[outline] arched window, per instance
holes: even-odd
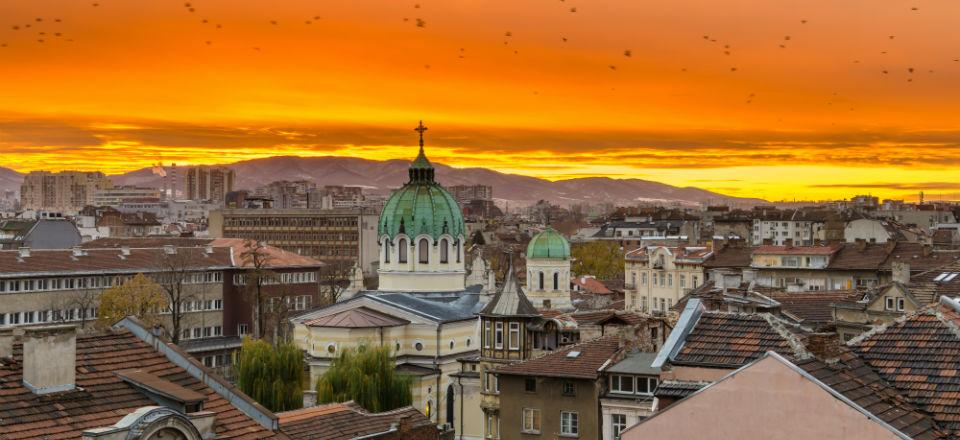
[[[407,244],[406,239],[401,238],[398,242],[398,253],[399,251],[398,260],[399,263],[407,263]]]
[[[447,239],[442,239],[440,242],[440,263],[448,263],[449,243]]]
[[[539,272],[539,290],[543,290],[544,288],[544,274],[541,270],[541,272]]]
[[[419,241],[418,249],[419,255],[419,263],[425,264],[429,263],[429,244],[428,239],[424,238]]]
[[[390,263],[390,242],[389,238],[385,238],[383,242],[384,254],[384,262],[386,263]]]
[[[553,275],[553,290],[559,290],[559,273],[554,272]]]
[[[456,262],[459,263],[461,262],[461,245],[459,239],[456,242],[456,250],[455,248],[456,254]]]
[[[447,423],[451,426],[453,426],[454,422],[455,404],[454,397],[455,399],[454,386],[450,384],[447,389],[447,402],[446,406],[447,418]]]

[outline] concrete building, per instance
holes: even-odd
[[[493,190],[492,186],[486,185],[455,185],[448,188],[451,194],[458,203],[464,204],[473,200],[493,200]]]
[[[666,312],[688,292],[699,287],[705,280],[704,263],[713,256],[712,248],[699,246],[677,247],[655,246],[646,246],[625,253],[625,267],[626,309],[646,312],[655,311]]]
[[[250,209],[219,209],[210,212],[208,231],[211,237],[251,239],[301,255],[332,263],[341,263],[351,266],[356,263],[360,264],[363,272],[369,276],[377,273],[379,257],[377,239],[377,214],[367,209],[308,210]]]
[[[628,428],[651,416],[657,410],[657,400],[654,396],[659,380],[660,370],[651,366],[656,356],[655,352],[632,351],[621,360],[605,369],[604,376],[607,381],[606,392],[600,399],[601,411],[602,440],[620,440],[623,432]]]
[[[216,204],[223,204],[228,193],[234,190],[235,172],[229,168],[221,167],[217,167],[195,166],[187,169],[185,177],[186,185],[186,196],[189,200],[196,201],[207,201]]]
[[[255,194],[266,197],[272,200],[272,207],[278,209],[304,209],[308,208],[308,194],[316,189],[316,183],[305,180],[290,181],[283,180],[273,182],[257,189]]]
[[[782,211],[778,210],[754,211],[753,228],[751,234],[751,241],[753,245],[771,244],[776,245],[784,245],[789,241],[797,245],[813,245],[815,242],[842,238],[843,221],[834,219],[840,215],[831,211],[816,211],[794,210]],[[839,221],[839,230],[835,234],[841,237],[828,237],[828,222]],[[836,228],[833,224],[829,225]]]
[[[22,210],[38,210],[59,211],[65,213],[76,213],[86,206],[95,204],[95,195],[98,191],[113,187],[111,181],[101,172],[89,172],[67,171],[53,173],[46,171],[35,171],[27,174],[24,178],[20,193]]]
[[[93,206],[104,207],[117,207],[126,202],[156,202],[162,200],[162,193],[160,189],[154,188],[145,188],[133,186],[118,186],[110,188],[97,190],[94,195],[94,201]]]

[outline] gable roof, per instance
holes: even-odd
[[[825,325],[833,321],[833,311],[832,304],[836,302],[857,301],[865,295],[862,291],[852,290],[840,290],[834,291],[788,292],[768,292],[766,295],[780,303],[781,309],[802,319],[803,324],[815,326]]]
[[[349,440],[387,432],[404,418],[404,423],[412,423],[412,427],[436,426],[427,417],[411,406],[379,413],[370,413],[352,401],[342,403],[336,403],[280,413],[278,415],[282,431],[294,440],[312,440],[316,439],[331,440]]]
[[[232,401],[241,396],[251,403],[250,399],[232,388],[229,400],[129,330],[116,328],[92,334],[78,335],[76,341],[76,389],[54,395],[36,395],[22,384],[23,353],[22,344],[16,343],[13,348],[13,356],[0,361],[0,415],[0,438],[35,439],[62,438],[79,439],[82,431],[94,428],[111,426],[127,415],[142,407],[155,405],[154,401],[118,373],[140,370],[140,375],[147,374],[168,383],[165,388],[186,395],[205,397],[203,410],[217,413],[214,430],[218,438],[248,439],[287,438],[266,428],[239,409]],[[195,368],[202,369],[193,359],[189,360]],[[260,407],[262,413],[274,418],[271,413]],[[190,357],[184,353],[178,352],[181,356]]]
[[[960,433],[960,376],[956,373],[960,367],[960,316],[957,301],[944,297],[939,304],[932,305],[898,319],[891,323],[877,327],[850,341],[847,345],[880,376],[908,397],[920,408],[932,414],[934,419],[943,427]]]
[[[624,438],[639,438],[629,434],[646,424],[682,407],[684,403],[719,386],[725,382],[750,373],[756,366],[773,362],[794,372],[820,388],[845,405],[855,410],[901,439],[936,439],[945,437],[945,433],[938,428],[935,422],[908,402],[899,393],[858,363],[848,352],[844,355],[841,362],[830,364],[814,359],[805,360],[795,364],[772,350],[757,359],[731,372],[720,379],[690,394],[680,401],[657,413],[625,431]],[[776,432],[776,424],[767,424],[771,428],[766,434]],[[773,413],[765,417],[763,413],[757,415],[760,420],[768,419]],[[753,390],[741,390],[745,399]],[[760,391],[775,393],[779,390],[766,388]],[[727,399],[736,399],[737,395],[732,394]],[[837,438],[843,438],[842,433],[837,433]],[[684,387],[684,391],[694,387]],[[784,436],[790,435],[781,431]]]
[[[595,379],[599,377],[601,368],[609,362],[620,349],[618,336],[611,335],[575,344],[530,360],[504,366],[496,369],[496,374],[587,379]]]

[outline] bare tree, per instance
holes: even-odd
[[[50,296],[49,308],[52,314],[50,321],[58,322],[79,321],[82,328],[86,326],[87,322],[96,318],[89,312],[99,304],[99,291],[94,289],[88,289],[82,288],[67,292],[56,292]]]
[[[245,290],[248,301],[252,305],[253,317],[253,339],[261,339],[264,326],[264,304],[265,300],[263,291],[264,285],[277,280],[277,274],[269,269],[271,258],[264,245],[252,240],[244,240],[244,249],[240,254],[241,266],[246,268],[243,276],[246,286]]]
[[[321,299],[325,305],[336,303],[345,291],[350,287],[354,269],[354,265],[351,261],[339,260],[325,261],[318,274],[318,278],[321,295]]]
[[[165,246],[163,252],[157,259],[157,268],[159,273],[155,276],[155,281],[160,285],[167,300],[167,305],[171,318],[171,339],[175,344],[180,342],[181,337],[182,321],[184,317],[184,303],[194,300],[194,292],[190,287],[191,278],[194,272],[188,253],[179,251],[174,246]]]

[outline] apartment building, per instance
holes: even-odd
[[[306,256],[330,263],[360,264],[363,272],[369,275],[376,274],[378,258],[377,229],[378,213],[369,209],[355,208],[326,210],[312,209],[283,210],[279,209],[226,209],[211,211],[209,219],[209,232],[212,237],[252,239],[300,255]]]
[[[186,173],[186,195],[188,199],[195,201],[209,201],[215,203],[221,204],[225,201],[227,193],[233,191],[235,178],[235,172],[229,168],[221,167],[211,167],[199,166],[197,167],[189,168]]]
[[[645,246],[629,252],[625,254],[625,273],[626,309],[646,312],[655,311],[667,311],[688,292],[700,286],[705,279],[704,263],[713,256],[712,248],[703,246],[689,247]]]
[[[27,174],[21,186],[21,209],[28,210],[36,210],[57,211],[65,213],[76,213],[85,206],[95,204],[95,196],[97,191],[111,188],[113,183],[101,172],[90,172],[66,171],[54,173],[46,171],[35,171]]]

